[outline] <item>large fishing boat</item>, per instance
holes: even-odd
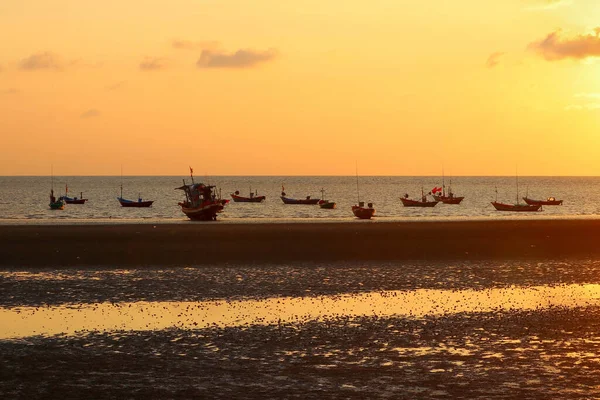
[[[232,193],[231,196],[234,202],[240,202],[259,203],[265,200],[267,196],[261,195],[263,196],[258,196],[258,192],[253,192],[251,188],[250,187],[250,192],[248,197],[240,196],[240,192],[236,190],[235,193]]]
[[[194,182],[193,169],[190,167],[191,184],[186,184],[183,179],[183,185],[175,190],[183,190],[186,197],[185,201],[178,203],[182,211],[189,219],[197,221],[209,221],[217,219],[217,214],[221,212],[224,208],[224,204],[213,192],[214,186]]]
[[[403,198],[402,196],[400,199],[404,207],[434,207],[438,204],[438,200],[429,201],[424,193],[422,188],[422,195],[420,200],[416,200],[410,199],[408,194],[405,194]]]
[[[304,199],[296,199],[287,197],[284,187],[282,185],[282,190],[280,198],[285,203],[283,204],[294,205],[313,205],[317,204],[321,200],[319,199],[312,199],[311,196],[306,196],[306,198]]]

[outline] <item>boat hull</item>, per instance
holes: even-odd
[[[50,209],[53,210],[63,210],[65,205],[66,204],[62,201],[58,201],[56,202],[51,202],[49,205]]]
[[[282,196],[281,197],[282,201],[286,204],[295,205],[316,205],[320,201],[317,197],[317,199],[293,199]]]
[[[68,204],[85,204],[85,202],[89,199],[64,199],[65,203]]]
[[[374,216],[375,212],[375,208],[367,208],[358,206],[354,205],[356,206],[352,206],[352,211],[355,216],[356,217],[360,219],[370,219]]]
[[[404,198],[400,198],[402,202],[404,207],[435,207],[438,203],[438,201],[421,201],[408,199]]]
[[[336,204],[335,202],[327,201],[321,201],[323,202],[319,202],[319,204],[320,208],[325,209],[334,209],[336,208]]]
[[[437,196],[433,195],[434,199],[445,204],[457,205],[461,203],[464,198],[465,197],[459,197]]]
[[[193,208],[182,206],[181,209],[184,214],[191,220],[196,221],[216,221],[218,213],[222,211],[224,207],[221,203],[218,202],[210,204]]]
[[[541,205],[516,204],[508,204],[496,202],[490,203],[494,206],[497,211],[516,212],[535,212],[540,211]]]
[[[247,197],[239,196],[234,194],[230,194],[234,202],[258,203],[259,203],[265,200],[266,196]]]
[[[529,205],[561,205],[563,204],[563,200],[537,200],[526,198],[528,197],[523,197],[523,200]]]
[[[128,200],[121,198],[117,198],[119,202],[122,207],[143,208],[151,207],[154,201],[136,201]]]

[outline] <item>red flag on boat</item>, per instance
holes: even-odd
[[[442,190],[442,188],[436,187],[434,187],[431,192],[434,194],[438,192],[441,192]]]
[[[190,169],[190,173],[193,174],[193,170],[191,166],[188,168]]]

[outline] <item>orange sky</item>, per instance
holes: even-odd
[[[356,160],[363,175],[439,175],[442,167],[451,175],[512,175],[517,167],[522,175],[600,175],[600,21],[599,0],[440,0],[421,2],[404,0],[344,1],[218,0],[143,0],[91,2],[76,0],[10,0],[0,3],[0,32],[4,40],[0,57],[0,175],[47,175],[52,164],[56,175],[118,175],[122,164],[127,175],[186,175],[189,164],[209,175],[353,175]]]

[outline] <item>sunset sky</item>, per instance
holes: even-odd
[[[76,0],[7,0],[0,3],[0,175],[49,175],[51,164],[58,175],[119,175],[121,164],[128,175],[186,175],[189,165],[208,175],[353,175],[356,160],[363,175],[440,175],[442,167],[451,175],[512,175],[517,164],[521,175],[600,175],[600,0],[375,0],[370,2],[351,0],[168,0],[107,0],[100,2]]]

